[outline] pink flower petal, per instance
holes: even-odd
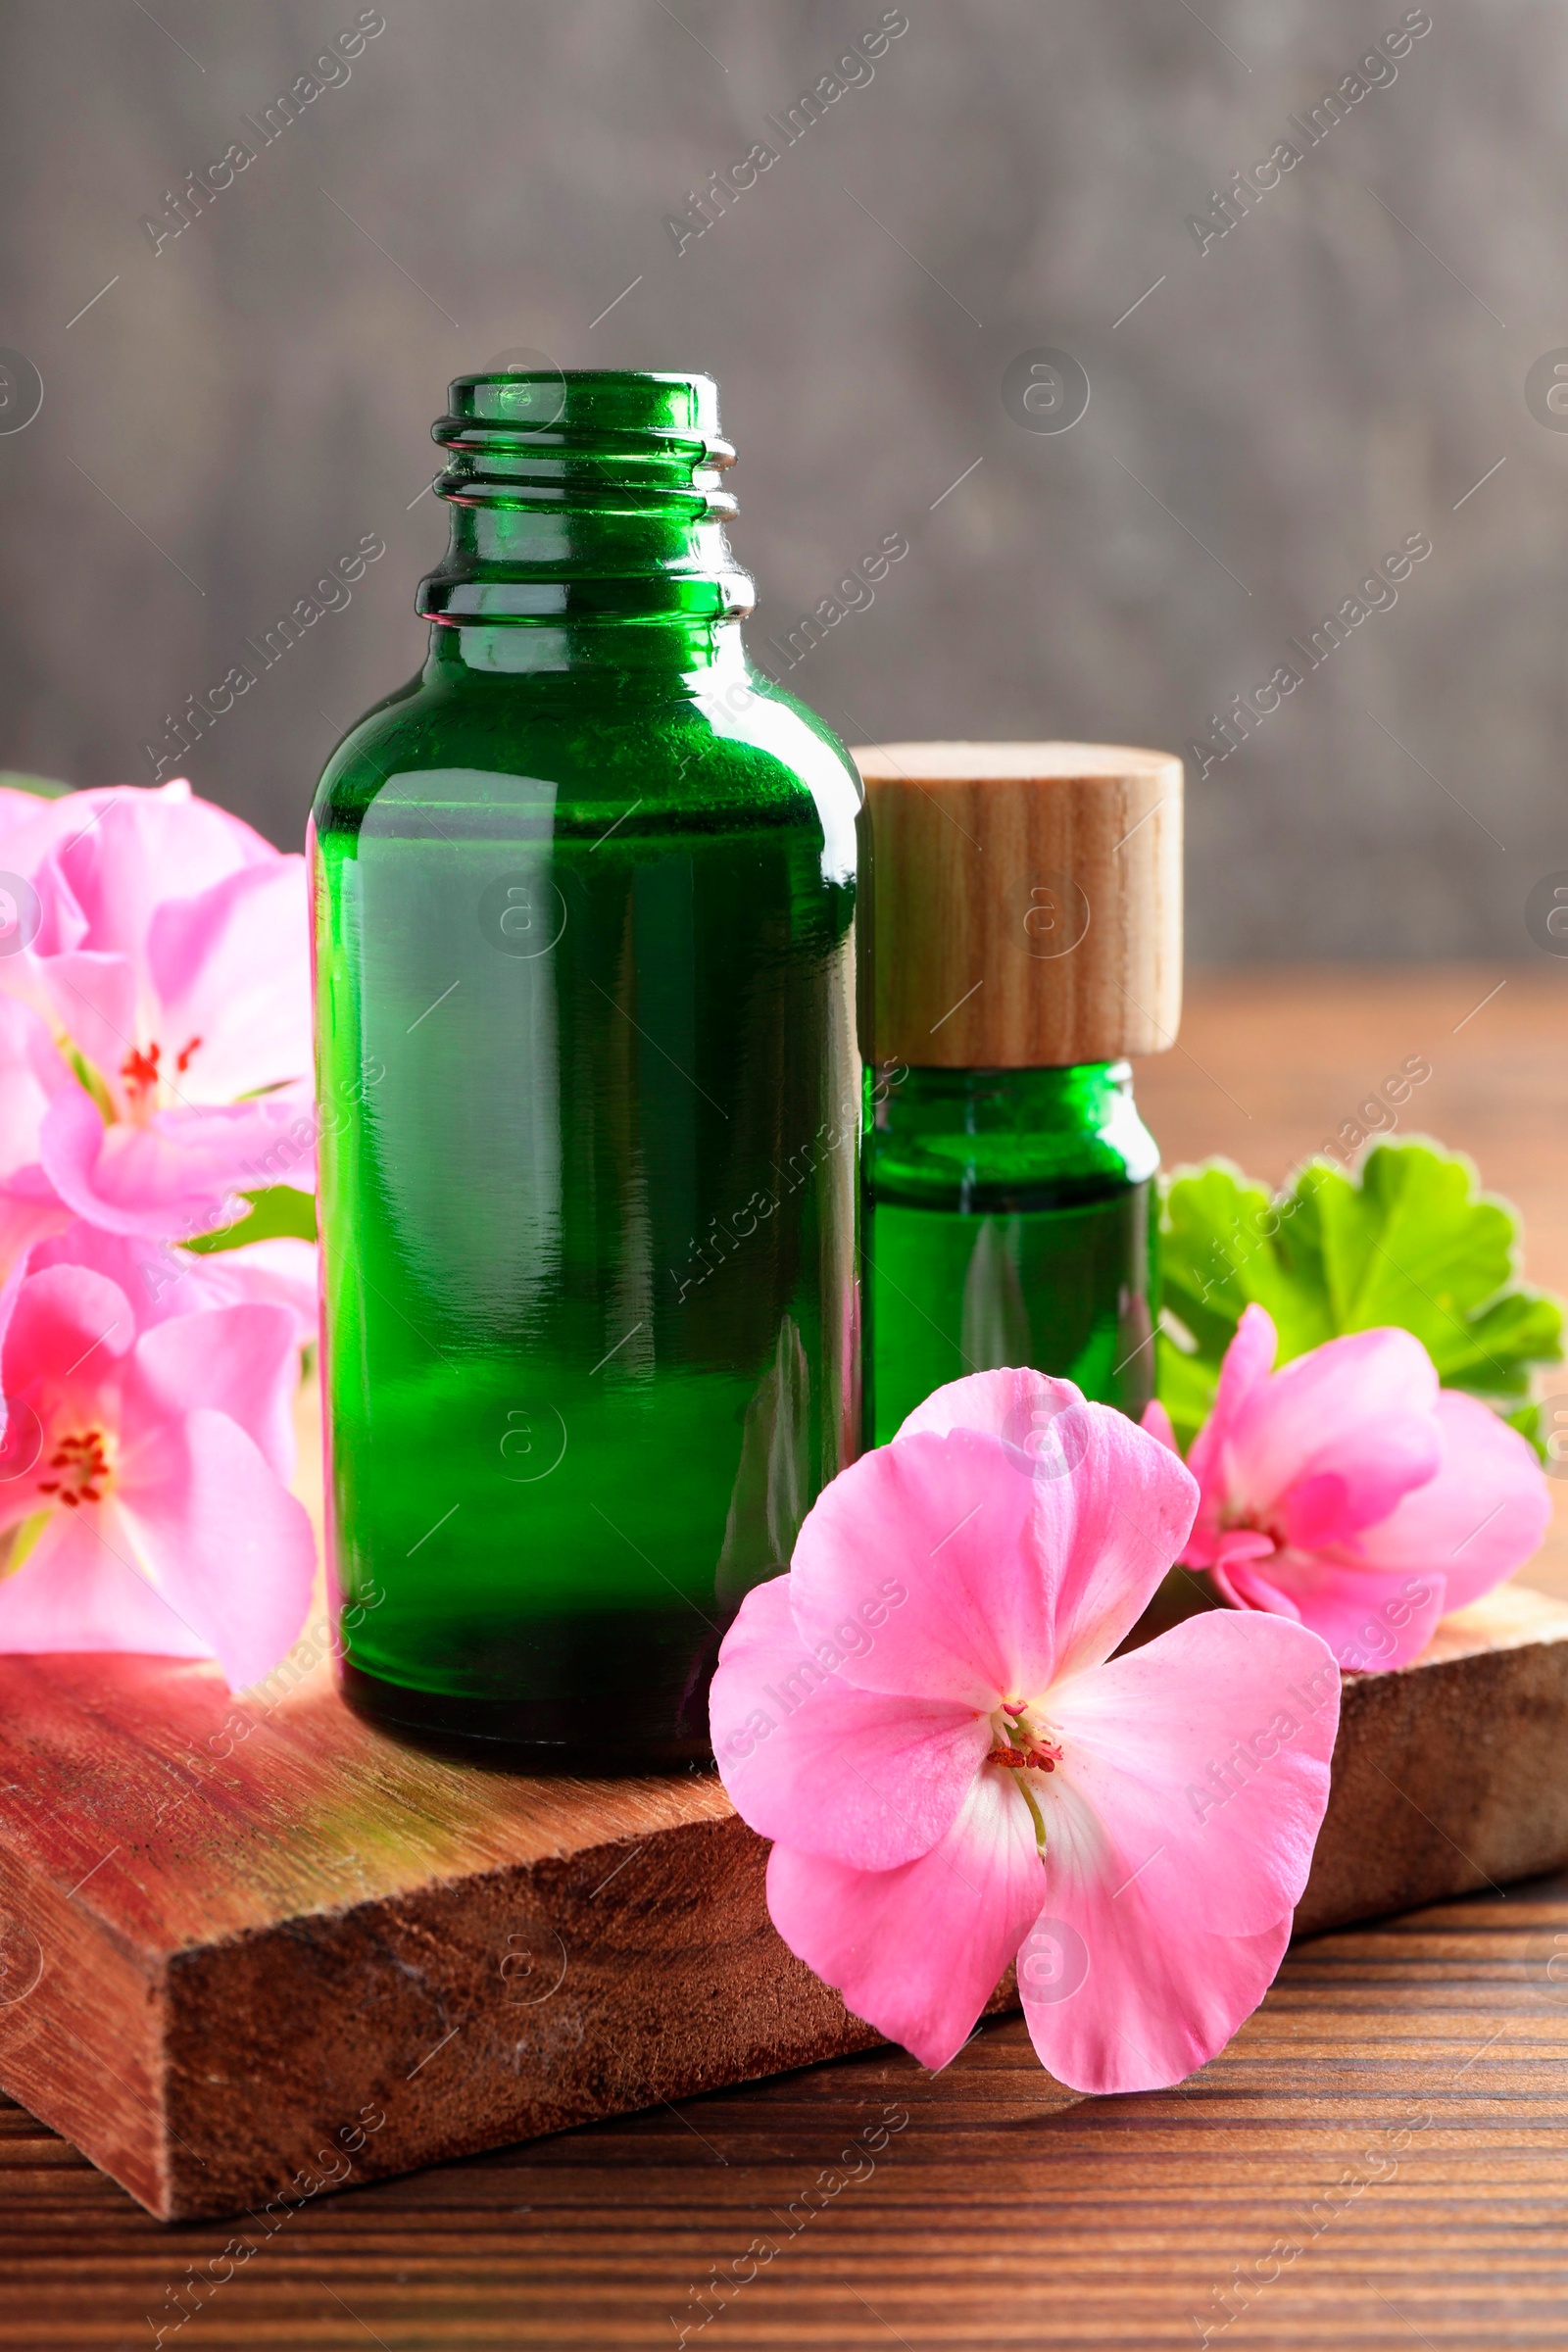
[[[1341,1456],[1366,1469],[1362,1441],[1365,1425],[1397,1415],[1429,1418],[1439,1395],[1438,1377],[1426,1349],[1410,1332],[1382,1328],[1334,1339],[1297,1358],[1276,1375],[1252,1389],[1224,1434],[1220,1453],[1229,1499],[1250,1515],[1266,1516],[1297,1480],[1315,1470],[1333,1469]]]
[[[1214,1586],[1234,1608],[1278,1614],[1298,1623],[1301,1622],[1301,1610],[1283,1584],[1272,1580],[1280,1557],[1271,1544],[1266,1551],[1255,1554],[1240,1550],[1216,1563],[1208,1572]],[[1288,1566],[1280,1569],[1281,1576],[1288,1573]]]
[[[210,1655],[210,1644],[166,1602],[131,1563],[131,1543],[108,1501],[98,1510],[56,1512],[20,1570],[0,1580],[0,1655],[127,1651],[184,1657]]]
[[[1395,1412],[1370,1413],[1355,1433],[1311,1455],[1309,1467],[1281,1494],[1277,1507],[1287,1541],[1296,1547],[1310,1551],[1348,1541],[1359,1531],[1386,1518],[1405,1494],[1427,1483],[1437,1472],[1445,1450],[1433,1413]]]
[[[197,1253],[164,1241],[109,1232],[77,1218],[60,1226],[70,1213],[60,1208],[49,1237],[33,1246],[29,1262],[33,1270],[60,1263],[82,1264],[116,1282],[135,1306],[141,1328],[215,1307],[255,1304],[285,1308],[293,1323],[296,1345],[304,1347],[318,1338],[318,1247],[313,1243],[285,1237],[214,1253]],[[0,1229],[3,1233],[4,1190],[0,1187]]]
[[[36,1000],[49,1016],[52,1028],[67,1037],[104,1080],[117,1107],[123,1107],[124,1094],[122,1067],[136,1043],[138,1007],[135,968],[129,958],[120,954],[79,951],[45,959],[26,956],[10,959],[23,970],[30,966],[37,974]]]
[[[1216,1473],[1216,1460],[1249,1401],[1266,1385],[1277,1354],[1277,1333],[1271,1318],[1259,1304],[1248,1304],[1223,1359],[1212,1411],[1189,1450],[1189,1466],[1207,1495],[1210,1480]]]
[[[1019,1986],[1032,2038],[1044,2064],[1067,2086],[1096,2093],[1158,2088],[1182,2080],[1220,2049],[1262,1996],[1289,1939],[1292,1912],[1304,1885],[1327,1800],[1341,1678],[1321,1641],[1286,1620],[1210,1612],[1050,1694],[1064,1758],[1043,1793],[1048,1838],[1046,1913],[1019,1955]]]
[[[63,1204],[39,1169],[24,1169],[0,1186],[0,1271],[6,1271],[18,1264],[29,1250],[66,1230],[72,1222],[71,1211]]]
[[[278,1237],[197,1258],[184,1251],[173,1253],[204,1268],[199,1293],[170,1311],[190,1312],[196,1305],[253,1301],[285,1307],[293,1318],[298,1346],[314,1345],[318,1337],[319,1252],[317,1245],[302,1238]]]
[[[1163,1403],[1157,1397],[1151,1399],[1145,1409],[1139,1426],[1172,1451],[1179,1451],[1170,1415]]]
[[[1375,1672],[1406,1665],[1421,1654],[1447,1606],[1444,1576],[1430,1569],[1398,1575],[1368,1571],[1351,1560],[1285,1551],[1232,1576],[1241,1606],[1287,1612],[1326,1641],[1344,1671]]]
[[[193,1039],[200,1039],[178,1083],[182,1097],[194,1103],[227,1102],[266,1087],[306,1079],[311,1069],[308,901],[303,858],[292,856],[241,868],[196,898],[163,903],[152,914],[148,947],[148,967],[161,1009],[160,1037],[169,1061]]]
[[[841,1991],[847,2006],[932,2070],[946,2066],[963,2045],[1040,1908],[1046,1887],[1027,1807],[998,1770],[979,1774],[959,1815],[939,1844],[917,1860],[886,1872],[866,1873],[776,1843],[768,1861],[767,1893],[770,1916],[786,1943],[818,1977]]]
[[[1092,2095],[1123,2094],[1166,2088],[1190,2076],[1225,2046],[1266,1994],[1291,1939],[1291,1914],[1254,1936],[1230,1937],[1195,1926],[1173,1935],[1168,1923],[1140,1898],[1136,1887],[1112,1910],[1097,1881],[1078,1880],[1059,1913],[1045,1915],[1019,1953],[1019,1989],[1031,2039],[1043,2065],[1063,2086]]]
[[[1393,1575],[1441,1576],[1446,1585],[1445,1613],[1482,1595],[1523,1564],[1543,1543],[1551,1517],[1549,1490],[1534,1451],[1523,1438],[1481,1401],[1457,1391],[1442,1391],[1434,1412],[1445,1446],[1442,1465],[1431,1482],[1405,1496],[1380,1525],[1363,1530],[1356,1542],[1355,1554],[1366,1566]]]
[[[791,1579],[785,1575],[751,1591],[724,1641],[710,1691],[711,1741],[722,1782],[742,1816],[759,1834],[863,1870],[885,1871],[929,1851],[947,1834],[993,1740],[988,1720],[964,1705],[877,1694],[853,1688],[821,1662],[842,1656],[839,1643],[821,1646],[815,1658],[800,1638],[790,1606]],[[851,1627],[850,1639],[867,1640],[864,1627]]]
[[[252,1438],[276,1476],[287,1484],[295,1467],[296,1444],[293,1410],[299,1368],[295,1319],[284,1306],[251,1303],[214,1307],[161,1321],[137,1341],[123,1404],[122,1425],[127,1444],[149,1422],[181,1417],[202,1405],[227,1416]]]
[[[86,1092],[73,1084],[55,1097],[41,1125],[41,1162],[60,1197],[78,1217],[112,1231],[181,1240],[215,1229],[242,1191],[268,1183],[264,1162],[297,1127],[308,1139],[304,1153],[308,1170],[314,1123],[308,1111],[274,1098],[223,1107],[159,1111],[146,1127],[120,1121],[106,1128]]]
[[[956,1430],[946,1437],[912,1435],[865,1455],[834,1481],[809,1511],[797,1542],[791,1576],[793,1607],[802,1637],[812,1648],[859,1622],[867,1628],[871,1645],[842,1671],[860,1688],[952,1701],[989,1713],[1009,1692],[1045,1687],[1053,1655],[1051,1593],[1033,1538],[1033,1493],[1023,1460],[994,1437]]]
[[[137,1326],[131,1303],[120,1287],[92,1269],[59,1264],[21,1282],[0,1355],[6,1396],[37,1388],[60,1390],[75,1374],[82,1386],[95,1385],[107,1367],[132,1348]]]
[[[15,1357],[9,1395],[4,1376],[0,1374],[0,1524],[9,1527],[26,1512],[12,1496],[10,1512],[6,1512],[6,1490],[31,1469],[41,1446],[41,1428],[30,1408],[19,1409],[11,1397],[22,1389]],[[24,1251],[0,1280],[0,1365],[4,1364],[10,1328],[29,1266]]]
[[[280,854],[241,820],[193,795],[182,778],[157,788],[111,787],[80,793],[49,805],[50,855],[32,876],[42,898],[51,897],[51,866],[82,914],[92,947],[136,957],[143,956],[155,909],[165,901],[185,899],[210,888],[239,866],[275,863]]]
[[[16,861],[18,845],[31,837],[40,816],[57,805],[35,794],[17,788],[0,786],[0,839],[5,845],[5,854],[14,872],[24,870]],[[44,851],[41,846],[36,853],[40,858]]]
[[[1201,1557],[1195,1556],[1198,1550],[1196,1539],[1183,1556],[1189,1565],[1205,1567],[1215,1590],[1235,1608],[1278,1606],[1280,1613],[1290,1617],[1298,1617],[1297,1609],[1282,1598],[1278,1603],[1259,1601],[1250,1596],[1250,1563],[1270,1561],[1277,1549],[1272,1540],[1255,1530],[1231,1530],[1217,1538]],[[1266,1576],[1266,1570],[1259,1568],[1257,1577]]]
[[[308,1613],[316,1566],[316,1544],[307,1513],[271,1470],[252,1439],[224,1414],[204,1408],[142,1433],[134,1451],[127,1453],[116,1487],[114,1515],[128,1540],[129,1558],[172,1609],[219,1661],[231,1688],[240,1690],[266,1675],[296,1640]]]
[[[8,1177],[36,1160],[38,1131],[52,1092],[41,1073],[52,1061],[60,1078],[64,1076],[64,1065],[54,1048],[47,1025],[31,1007],[12,999],[0,999],[0,1177]]]
[[[1004,1698],[1038,1694],[1054,1678],[1107,1653],[1132,1627],[1185,1540],[1198,1494],[1194,1482],[1175,1455],[1110,1408],[1079,1402],[1060,1410],[1050,1425],[1054,1453],[1037,1458],[1000,1438],[956,1427],[948,1434],[903,1434],[842,1474],[816,1502],[801,1530],[793,1564],[794,1610],[804,1638],[812,1646],[879,1605],[888,1613],[866,1653],[845,1659],[844,1679],[867,1689],[956,1700],[989,1711]],[[888,1609],[885,1594],[895,1589],[908,1595]]]
[[[1304,1886],[1327,1799],[1342,1683],[1329,1649],[1315,1634],[1281,1617],[1217,1610],[1192,1617],[1155,1640],[1052,1690],[1044,1704],[1063,1746],[1062,1762],[1049,1779],[1029,1776],[1046,1813],[1051,1902],[1058,1907],[1054,1875],[1060,1811],[1069,1815],[1068,1838],[1080,1853],[1096,1852],[1112,1891],[1134,1877],[1173,1929],[1197,1923],[1227,1936],[1260,1932],[1294,1907]]]
[[[1084,1402],[1082,1392],[1071,1382],[1025,1368],[991,1370],[949,1383],[934,1392],[904,1420],[894,1442],[915,1435],[944,1436],[956,1429],[978,1431],[1001,1438],[1015,1446],[1024,1446],[1037,1431],[1047,1429],[1057,1413]]]

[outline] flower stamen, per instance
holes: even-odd
[[[104,1433],[96,1427],[81,1434],[63,1439],[45,1466],[59,1475],[37,1481],[37,1491],[74,1511],[84,1503],[95,1503],[103,1500],[103,1486],[111,1471]]]
[[[1062,1759],[1060,1746],[1041,1744],[1025,1750],[1013,1747],[998,1747],[991,1750],[990,1761],[1014,1770],[1040,1770],[1052,1773]]]
[[[161,1046],[154,1040],[147,1049],[133,1048],[122,1064],[120,1074],[132,1093],[148,1094],[156,1090],[160,1076],[158,1065],[161,1055]]]
[[[1030,1776],[1036,1773],[1052,1774],[1062,1761],[1063,1747],[1049,1727],[1035,1720],[1027,1701],[1004,1701],[991,1717],[995,1741],[985,1761],[1016,1775],[1012,1782],[1028,1807],[1035,1833],[1037,1850],[1044,1861],[1047,1849],[1047,1825],[1030,1784]]]
[[[120,1075],[131,1100],[132,1116],[144,1119],[157,1102],[161,1086],[173,1086],[162,1067],[162,1048],[159,1041],[153,1039],[144,1047],[133,1047],[121,1064]],[[198,1032],[189,1037],[174,1058],[173,1067],[175,1075],[184,1075],[204,1041]]]
[[[1062,1759],[1062,1747],[1047,1726],[1035,1721],[1027,1701],[1003,1701],[992,1717],[994,1744],[987,1760],[1016,1771],[1039,1770],[1052,1773]]]

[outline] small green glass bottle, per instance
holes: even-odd
[[[861,1074],[853,1022],[858,780],[837,740],[747,662],[739,628],[753,592],[728,552],[715,387],[702,376],[589,372],[463,376],[434,434],[450,454],[436,490],[453,509],[449,557],[418,594],[432,632],[424,670],[363,719],[329,760],[312,814],[328,1506],[349,1701],[382,1727],[510,1764],[623,1770],[700,1762],[708,1752],[706,1687],[720,1637],[748,1588],[786,1566],[802,1515],[858,1446],[858,1180]]]
[[[1156,1147],[1134,1106],[1127,1055],[1169,1046],[1179,1017],[1181,765],[1164,755],[1067,745],[922,744],[858,751],[874,830],[875,923],[870,1023],[878,1066],[868,1070],[864,1198],[867,1442],[885,1443],[932,1390],[975,1371],[1021,1365],[1072,1380],[1086,1396],[1139,1417],[1153,1392],[1157,1279]]]
[[[871,1442],[884,1444],[932,1390],[974,1371],[1026,1364],[1072,1380],[1087,1396],[1139,1416],[1152,1394],[1152,1315],[1156,1290],[1157,1218],[1152,1193],[1159,1152],[1135,1108],[1126,1062],[1020,1070],[906,1069],[885,1073],[873,1093],[865,1216],[869,1349],[866,1388]]]

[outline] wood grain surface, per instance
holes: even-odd
[[[1183,767],[1174,754],[1102,744],[948,742],[856,747],[873,823],[871,1057],[879,1061],[962,1069],[1065,1065],[1164,1051],[1176,1034],[1181,1013]]]
[[[138,1658],[0,1658],[0,2080],[165,2219],[219,2215],[341,2186],[868,2046],[878,2037],[782,1945],[765,1913],[765,1847],[735,1815],[714,1774],[645,1780],[520,1779],[422,1754],[372,1730],[345,1707],[324,1655],[289,1689],[286,1675],[234,1698],[207,1665]],[[1568,1610],[1558,1608],[1544,1632],[1568,1726]],[[1568,1861],[1568,1822],[1551,1858]]]
[[[764,1844],[734,1816],[713,1775],[644,1781],[514,1778],[421,1754],[373,1731],[342,1705],[325,1657],[294,1679],[298,1647],[279,1676],[235,1698],[210,1666],[131,1657],[0,1658],[0,2082],[165,2220],[284,2214],[287,2203],[864,2049],[878,2037],[790,1953],[766,1916]],[[1568,1865],[1568,1605],[1514,1586],[1449,1617],[1410,1669],[1354,1676],[1343,1690],[1330,1803],[1297,1919],[1300,1934]],[[1203,1604],[1195,1579],[1170,1579],[1145,1633]],[[1296,1703],[1327,1705],[1338,1681],[1331,1670]],[[990,2007],[1015,2006],[1010,1971]]]
[[[1076,2101],[1045,2082],[1017,2018],[991,2023],[940,2078],[883,2050],[306,2204],[280,2223],[161,2226],[21,2108],[0,2106],[0,2346],[190,2345],[441,2352],[499,2346],[726,2347],[1137,2347],[1208,2343],[1291,2347],[1568,2345],[1568,1880],[1546,1880],[1298,1943],[1259,2013],[1199,2077],[1166,2095]],[[1220,1149],[1271,1178],[1355,1111],[1407,1054],[1426,1054],[1434,1073],[1405,1121],[1472,1150],[1489,1181],[1527,1207],[1535,1276],[1568,1288],[1568,1204],[1561,1161],[1568,1129],[1568,973],[1520,970],[1236,975],[1191,986],[1181,1048],[1140,1075],[1141,1101],[1171,1160]],[[1531,1576],[1568,1592],[1563,1544]]]

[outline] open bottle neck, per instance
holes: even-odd
[[[451,512],[450,541],[443,564],[420,584],[416,608],[433,622],[432,660],[440,669],[495,673],[596,667],[710,670],[741,657],[737,622],[754,608],[753,583],[734,562],[723,529],[736,505],[720,481],[735,453],[718,434],[716,390],[708,378],[582,371],[567,374],[516,373],[461,377],[451,387],[451,412],[432,428],[449,461],[433,487]]]

